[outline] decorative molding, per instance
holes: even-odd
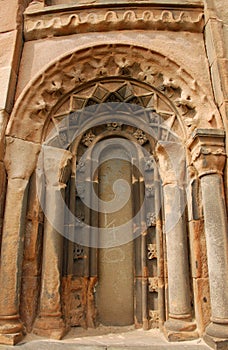
[[[164,99],[171,110],[171,114],[176,115],[179,123],[182,134],[182,139],[185,140],[187,135],[191,135],[193,130],[198,127],[205,128],[211,128],[211,121],[213,118],[213,127],[221,128],[221,117],[213,101],[209,94],[203,91],[201,86],[197,82],[188,72],[166,56],[150,50],[141,47],[122,44],[107,44],[94,46],[71,52],[55,61],[46,68],[42,73],[37,75],[26,87],[18,99],[15,106],[8,124],[7,131],[8,135],[40,143],[44,136],[44,127],[52,114],[53,115],[70,94],[77,94],[79,90],[82,91],[84,84],[99,79],[100,81],[112,77],[116,80],[121,79],[127,81],[135,80],[147,87],[149,91],[153,90],[160,98]],[[191,102],[191,110],[186,114],[181,107],[176,106],[175,101],[182,96],[187,96]],[[146,73],[153,66],[153,87]],[[152,103],[156,111],[156,101],[150,103]],[[174,82],[166,87],[167,81]],[[172,88],[172,94],[169,93]]]
[[[147,215],[146,221],[147,223],[147,227],[157,226],[156,225],[156,216],[155,212],[149,212]]]
[[[148,280],[148,286],[149,292],[158,292],[158,277],[149,277]]]
[[[135,30],[139,29],[144,30],[165,30],[178,31],[203,32],[204,24],[203,7],[182,6],[179,8],[171,4],[168,6],[163,4],[158,7],[154,4],[142,2],[135,7],[135,3],[123,2],[118,2],[118,6],[114,3],[106,4],[108,3],[100,4],[96,2],[88,5],[58,6],[50,6],[40,9],[30,6],[26,11],[24,15],[24,32],[25,40],[33,40],[53,36],[59,36],[80,33],[87,33],[93,31],[102,31],[123,30],[130,29]]]
[[[207,156],[207,155],[222,156],[226,156],[226,153],[224,148],[218,148],[213,150],[210,148],[202,147],[198,147],[192,154],[192,160],[195,161],[202,155]]]
[[[148,244],[148,249],[147,247],[148,251],[148,255],[147,253],[148,256],[148,259],[151,260],[155,258],[157,258],[157,249],[156,244],[150,244],[152,243]]]
[[[225,147],[225,134],[224,130],[210,129],[196,129],[193,133],[191,142],[189,142],[188,146],[191,152],[192,158],[193,163],[200,177],[211,174],[217,173],[222,175],[225,163],[226,156]]]

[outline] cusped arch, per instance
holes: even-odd
[[[144,82],[152,87],[171,101],[178,113],[180,121],[185,131],[185,140],[194,128],[222,128],[222,123],[220,115],[214,103],[201,86],[197,83],[197,79],[190,74],[187,70],[175,62],[160,53],[138,46],[122,44],[105,44],[72,51],[51,63],[28,84],[18,99],[11,115],[7,130],[7,135],[39,143],[42,141],[44,128],[51,115],[66,97],[74,91],[84,86],[89,82],[118,77]]]

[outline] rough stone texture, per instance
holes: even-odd
[[[209,278],[194,278],[193,281],[193,287],[195,298],[195,315],[199,333],[201,335],[203,334],[208,323],[209,325],[211,312],[210,303]]]
[[[125,273],[125,281],[118,284],[117,295],[126,305],[129,293],[126,280],[135,281],[134,294],[130,296],[135,305],[135,321],[130,317],[137,327],[160,325],[161,330],[165,321],[165,334],[170,341],[188,340],[203,335],[206,327],[206,340],[215,349],[226,349],[228,336],[227,325],[228,290],[227,279],[227,219],[223,187],[227,188],[228,171],[224,170],[225,183],[222,178],[225,159],[224,135],[222,130],[228,131],[228,11],[226,0],[183,0],[141,1],[139,7],[136,2],[120,1],[116,3],[99,0],[93,3],[70,0],[32,1],[23,18],[22,14],[30,0],[0,0],[0,239],[2,248],[0,270],[0,343],[13,345],[21,340],[23,331],[36,333],[59,339],[73,326],[96,327],[100,308],[105,312],[111,302],[111,311],[116,311],[123,322],[121,301],[118,309],[113,300],[104,301],[98,294],[100,286],[110,295],[113,279],[113,271],[105,266],[103,256],[97,250],[78,246],[68,255],[70,243],[62,238],[43,214],[37,197],[34,171],[41,145],[44,140],[54,146],[53,157],[45,159],[45,208],[54,220],[65,226],[61,199],[64,192],[73,213],[93,224],[105,217],[83,208],[79,190],[74,189],[72,184],[75,180],[75,167],[79,170],[83,185],[86,175],[80,158],[89,147],[103,137],[110,138],[117,136],[135,141],[158,160],[156,141],[147,135],[150,125],[159,130],[161,143],[176,137],[184,144],[184,159],[180,157],[177,150],[169,148],[181,173],[181,181],[176,181],[167,156],[158,161],[158,170],[163,180],[163,190],[159,185],[154,192],[153,165],[139,156],[146,173],[132,176],[132,197],[130,206],[136,210],[145,194],[147,212],[141,217],[142,233],[134,247],[135,253],[127,254],[123,265],[135,261]],[[133,127],[103,121],[105,125],[83,132],[82,142],[73,146],[72,154],[65,150],[72,135],[72,125],[77,128],[78,118],[67,120],[66,124],[59,126],[58,121],[64,116],[86,105],[120,101],[147,108],[148,112],[143,118],[132,110],[126,121],[137,120],[137,125]],[[143,342],[119,343],[117,335],[111,344],[85,344],[66,342],[64,348],[91,349],[140,349]],[[170,213],[176,192],[184,194],[185,164],[192,169],[190,191],[187,195],[188,210],[180,212],[181,203],[185,196],[181,194],[175,204],[175,212]],[[164,341],[147,345],[151,349],[183,349],[208,348],[198,340],[199,344],[168,344]],[[181,218],[168,237],[164,236],[169,220],[178,214]],[[37,348],[61,348],[63,343],[57,342],[37,341]],[[62,151],[68,156],[63,163],[55,163]],[[161,207],[154,214],[153,197],[156,203],[161,201]],[[20,345],[21,349],[34,348],[34,342]],[[103,269],[108,271],[108,278],[102,287]],[[57,132],[54,137],[46,136],[49,130]],[[129,213],[122,210],[119,215],[128,217]],[[145,220],[149,227],[145,236]],[[77,223],[76,235],[81,222]],[[147,124],[143,131],[144,118]],[[75,227],[68,228],[74,233]]]
[[[187,66],[197,79],[197,83],[201,84],[209,89],[209,93],[211,93],[209,73],[207,67],[207,61],[205,55],[205,49],[202,34],[176,32],[178,33],[168,32],[139,31],[134,33],[129,30],[123,32],[119,32],[117,37],[116,33],[102,33],[78,34],[63,38],[52,38],[28,42],[25,43],[22,58],[16,96],[18,97],[29,80],[33,77],[46,65],[59,56],[72,50],[73,48],[88,47],[92,45],[96,42],[97,44],[108,43],[129,43],[151,48],[166,55],[169,51],[169,57],[178,62],[183,67]],[[34,57],[32,61],[27,58]],[[182,55],[185,50],[186,55]]]

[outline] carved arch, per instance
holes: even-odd
[[[59,58],[53,62],[42,72],[37,75],[26,87],[18,99],[11,116],[7,130],[8,135],[40,143],[43,137],[44,127],[52,114],[68,95],[84,86],[89,81],[98,81],[104,78],[116,77],[129,78],[146,83],[154,88],[169,99],[176,108],[181,122],[185,130],[185,140],[190,132],[197,127],[212,128],[222,128],[222,123],[219,113],[213,101],[209,98],[204,90],[197,82],[196,76],[194,77],[177,63],[157,52],[137,46],[132,46],[124,44],[108,44],[94,46],[71,52]]]

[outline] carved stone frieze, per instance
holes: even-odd
[[[120,79],[135,79],[142,83],[148,84],[152,87],[147,80],[146,67],[153,66],[158,73],[157,78],[152,86],[156,90],[159,97],[165,99],[172,110],[171,115],[178,113],[179,119],[183,124],[181,127],[183,132],[187,134],[192,132],[192,128],[201,127],[211,127],[211,116],[213,115],[213,126],[221,126],[221,118],[212,99],[204,92],[200,86],[192,76],[175,62],[164,56],[153,51],[139,47],[121,44],[116,45],[100,45],[70,53],[52,64],[42,73],[35,78],[19,97],[12,113],[7,132],[10,136],[16,136],[26,140],[31,140],[35,142],[39,142],[43,136],[43,128],[46,121],[53,112],[57,104],[61,106],[61,102],[71,92],[76,94],[78,89],[82,90],[82,85],[84,82],[114,76]],[[178,96],[188,96],[191,102],[191,107],[190,114],[183,112],[182,108],[175,105]],[[172,79],[178,87],[175,91],[174,95],[170,97],[170,92],[168,88],[161,92],[158,92],[163,82]],[[154,103],[151,95],[147,104]],[[141,100],[142,106],[147,97],[147,95]],[[124,58],[128,52],[127,59]]]
[[[87,32],[91,31],[105,31],[131,29],[144,29],[149,30],[153,29],[160,30],[171,30],[176,31],[181,30],[193,32],[203,32],[204,20],[201,6],[195,8],[177,9],[171,6],[167,7],[164,5],[159,8],[149,3],[141,7],[132,7],[133,4],[121,2],[117,8],[114,4],[105,5],[103,8],[97,4],[81,5],[68,6],[63,9],[58,8],[54,6],[43,8],[29,7],[25,13],[25,39],[28,40],[40,39],[52,35],[56,36]]]

